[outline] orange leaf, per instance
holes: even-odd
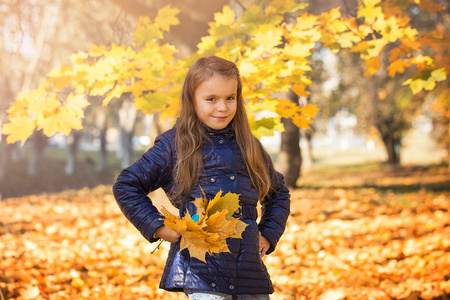
[[[315,118],[317,112],[321,111],[320,110],[317,106],[318,105],[313,104],[309,104],[304,107],[300,108],[300,110],[302,113],[302,114],[307,116],[310,118]]]
[[[389,72],[389,76],[392,77],[394,77],[396,73],[403,73],[405,69],[405,67],[408,67],[412,64],[408,61],[410,60],[400,59],[396,59],[398,60],[393,61],[387,68]]]
[[[310,93],[309,92],[305,90],[306,86],[304,83],[300,82],[296,82],[292,87],[292,89],[297,96],[304,96],[306,97],[310,95]]]
[[[378,56],[374,56],[367,59],[364,64],[367,68],[365,72],[364,71],[364,75],[368,75],[372,76],[373,75],[379,70],[381,66],[381,62],[379,57]]]
[[[215,213],[206,220],[206,225],[205,230],[219,234],[219,238],[224,240],[233,234],[235,230],[236,224],[238,219],[233,218],[233,221],[227,221],[226,216],[228,213],[228,208],[223,210]]]

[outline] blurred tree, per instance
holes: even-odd
[[[433,57],[439,64],[444,66],[448,69],[450,65],[450,5],[445,1],[438,1],[441,5],[446,7],[445,13],[438,14],[434,13],[419,13],[417,9],[411,12],[411,23],[424,33],[423,43],[428,45],[425,54]],[[436,87],[429,93],[420,92],[417,96],[427,105],[423,109],[425,113],[432,118],[433,128],[431,134],[436,140],[442,149],[446,154],[446,159],[450,170],[450,81],[448,77],[447,80],[436,83]],[[445,37],[444,41],[438,41],[441,36]]]
[[[300,106],[287,99],[274,98],[274,93],[293,91],[299,97],[306,97],[310,95],[306,89],[311,83],[309,58],[318,44],[336,53],[345,48],[360,54],[366,68],[364,75],[372,76],[378,72],[394,77],[408,69],[412,75],[404,84],[408,85],[414,94],[432,90],[440,82],[445,81],[449,70],[445,60],[434,59],[435,54],[426,55],[423,48],[446,42],[446,36],[428,32],[422,33],[411,27],[410,19],[404,10],[417,2],[419,10],[427,10],[435,14],[442,14],[444,7],[438,5],[430,6],[430,0],[399,1],[361,0],[355,18],[343,18],[338,8],[316,15],[304,11],[305,3],[297,3],[293,0],[281,3],[274,0],[245,8],[239,18],[231,7],[225,6],[221,12],[214,15],[214,21],[209,24],[208,36],[202,37],[197,53],[184,59],[175,60],[177,51],[172,45],[164,44],[164,37],[171,27],[178,24],[179,9],[168,6],[159,9],[154,18],[140,18],[133,36],[135,40],[131,45],[117,45],[92,47],[90,51],[72,56],[72,63],[53,70],[32,94],[19,95],[10,112],[10,122],[3,126],[10,142],[27,139],[30,131],[41,127],[48,136],[56,132],[67,133],[82,126],[80,119],[87,103],[83,95],[104,96],[104,105],[126,93],[133,93],[136,108],[148,114],[161,109],[166,116],[175,116],[181,83],[188,66],[197,57],[206,53],[219,55],[238,62],[249,106],[252,128],[256,136],[269,135],[275,130],[283,129],[282,118],[290,118],[297,127],[308,127],[317,112],[315,105]],[[58,98],[57,91],[69,84],[73,89],[67,98]],[[389,58],[389,65],[383,68],[382,57]],[[347,5],[349,15],[355,15],[352,6]],[[46,102],[44,107],[37,108],[33,103]],[[258,112],[272,112],[270,116]]]
[[[341,51],[339,56],[329,52],[321,54],[326,58],[314,59],[313,64],[318,67],[313,76],[314,82],[312,89],[312,100],[318,103],[323,115],[323,120],[328,120],[336,115],[339,111],[343,109],[355,115],[358,121],[357,131],[362,134],[367,134],[371,128],[376,128],[385,147],[387,156],[386,164],[395,165],[400,164],[400,153],[402,137],[411,126],[414,117],[418,111],[422,102],[417,97],[413,97],[411,90],[407,87],[402,85],[408,73],[391,78],[387,75],[386,67],[389,63],[384,58],[384,66],[372,77],[363,76],[364,71],[358,56],[347,51]],[[322,61],[329,64],[333,61],[334,68],[332,75],[320,70]],[[338,74],[334,73],[339,70]],[[325,74],[324,78],[320,77]]]
[[[359,124],[358,128],[364,133],[370,132],[370,128],[376,128],[385,147],[388,165],[396,165],[401,162],[400,155],[403,135],[411,128],[413,119],[424,110],[424,105],[429,106],[432,101],[436,107],[440,107],[439,113],[434,113],[437,124],[444,124],[449,120],[445,116],[449,110],[449,106],[444,104],[449,97],[444,95],[449,91],[448,80],[437,82],[433,92],[427,93],[420,91],[415,94],[403,84],[415,71],[411,68],[405,68],[402,74],[390,77],[397,67],[395,60],[399,57],[395,52],[402,48],[399,40],[385,46],[383,51],[379,55],[379,69],[370,77],[364,76],[364,67],[360,62],[360,54],[347,51],[341,51],[337,55],[320,47],[313,59],[313,77],[312,94],[313,102],[319,103],[322,113],[322,117],[327,120],[336,114],[340,108],[344,108],[354,113],[358,118]],[[424,35],[438,29],[449,18],[442,14],[438,14],[419,9],[419,5],[411,5],[405,11],[411,18],[411,24]],[[419,55],[430,55],[434,57],[435,63],[444,66],[450,64],[443,59],[449,50],[449,43],[435,41],[434,47],[430,49],[426,42]],[[448,135],[448,122],[446,126],[436,126],[433,133],[437,132],[443,142]],[[337,64],[331,74],[326,73],[332,64]],[[447,30],[442,30],[438,36],[445,37]],[[448,144],[444,144],[443,149],[448,149]],[[323,89],[322,85],[326,85],[327,92]],[[419,64],[419,70],[424,69]],[[328,65],[323,67],[322,62]]]
[[[279,154],[276,162],[278,170],[286,176],[286,181],[289,186],[295,187],[300,176],[302,167],[306,161],[307,168],[311,168],[313,161],[311,147],[312,131],[309,127],[303,129],[306,145],[305,149],[301,150],[300,144],[301,132],[299,127],[290,119],[286,118],[282,120],[284,130],[281,134],[281,145]],[[348,17],[355,16],[358,8],[358,4],[357,0],[343,0],[313,1],[309,0],[306,11],[309,13],[319,15],[323,13],[339,7],[341,13],[343,17]],[[308,102],[308,96],[303,96],[303,104],[300,103],[300,98],[294,92],[290,91],[285,99],[289,99],[302,107],[306,106]],[[284,21],[296,24],[299,13],[290,16]]]
[[[82,50],[87,50],[93,44],[109,43],[115,41],[122,43],[128,43],[136,19],[127,15],[106,0],[100,0],[85,2],[70,0],[58,1],[44,0],[36,1],[14,1],[2,3],[2,11],[5,15],[0,24],[5,37],[1,42],[9,41],[4,48],[8,55],[2,55],[0,59],[3,71],[1,77],[6,78],[1,81],[8,85],[3,91],[11,90],[10,97],[7,93],[3,92],[0,110],[0,117],[6,122],[6,109],[14,101],[14,95],[25,92],[37,86],[37,82],[52,68],[68,61],[70,54]],[[33,147],[29,161],[29,175],[39,174],[38,158],[43,156],[44,147],[46,142],[44,138],[34,138],[32,142]],[[67,172],[72,173],[74,167],[75,155],[79,139],[75,139],[70,147]],[[0,168],[0,174],[5,173],[10,155],[4,154]],[[34,145],[35,141],[40,141],[40,145]],[[1,139],[3,144],[5,139]]]

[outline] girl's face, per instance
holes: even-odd
[[[194,93],[194,107],[197,117],[207,126],[213,129],[219,130],[225,128],[235,116],[237,105],[237,80],[233,78],[227,78],[217,75],[215,75],[201,84],[196,89]]]

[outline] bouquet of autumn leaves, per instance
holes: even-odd
[[[212,200],[208,201],[203,191],[203,197],[195,199],[194,204],[197,210],[196,214],[191,215],[188,210],[185,216],[180,219],[163,207],[161,210],[165,217],[164,224],[170,229],[177,232],[181,235],[180,246],[180,251],[187,249],[192,257],[194,257],[206,263],[206,254],[229,252],[226,240],[228,238],[242,238],[242,233],[248,224],[247,224],[232,215],[240,208],[238,195],[230,192],[222,196],[222,191],[219,191]]]

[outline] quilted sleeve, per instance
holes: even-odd
[[[153,236],[157,229],[163,225],[164,221],[164,217],[153,204],[151,200],[148,196],[149,192],[166,185],[171,181],[172,175],[174,155],[171,145],[173,144],[166,133],[156,138],[154,146],[149,149],[144,155],[130,166],[122,170],[115,182],[113,186],[113,194],[122,212],[126,217],[140,232],[148,241],[153,242],[159,240]]]
[[[269,199],[262,203],[261,212],[261,220],[258,226],[262,235],[268,239],[271,245],[266,254],[269,254],[274,251],[279,240],[284,232],[289,214],[290,214],[290,195],[288,187],[284,184],[284,178],[281,174],[277,172],[279,180],[278,184],[275,189],[271,191]]]

